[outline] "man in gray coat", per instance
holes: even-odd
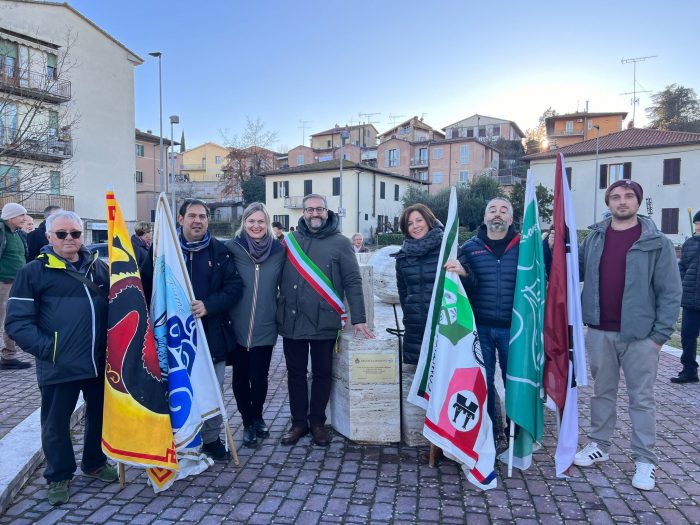
[[[579,251],[580,269],[584,283],[582,294],[583,322],[587,325],[586,342],[594,388],[591,404],[590,443],[575,455],[574,464],[584,467],[609,459],[609,450],[616,420],[616,403],[621,367],[624,372],[629,399],[629,414],[632,426],[631,452],[636,464],[632,485],[642,491],[655,488],[655,411],[654,384],[656,380],[660,347],[671,337],[680,309],[681,285],[673,244],[656,227],[651,219],[637,215],[643,196],[642,186],[631,180],[618,180],[608,187],[604,198],[612,216],[593,226]]]
[[[325,409],[330,397],[331,383],[332,352],[340,333],[342,301],[346,296],[351,310],[355,333],[360,332],[366,338],[373,338],[374,334],[366,327],[361,275],[350,240],[342,235],[338,229],[338,216],[328,209],[326,197],[316,194],[309,194],[303,198],[303,215],[298,224],[298,229],[287,237],[287,259],[284,267],[278,300],[277,321],[283,344],[288,374],[288,383],[292,428],[282,436],[281,444],[293,445],[311,429],[313,440],[317,445],[328,446],[331,437],[325,427]],[[310,401],[308,396],[307,370],[309,352],[313,375]]]

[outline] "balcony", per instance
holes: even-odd
[[[206,170],[206,164],[198,163],[196,164],[183,164],[180,169],[183,171],[201,171]]]
[[[414,158],[410,159],[410,167],[413,168],[422,168],[427,167],[429,163],[428,158]]]
[[[49,76],[45,73],[33,72],[19,72],[16,70],[11,74],[4,70],[0,71],[0,91],[6,92],[26,97],[45,101],[53,103],[60,103],[65,102],[71,99],[71,82],[69,81],[56,79]]]
[[[72,157],[72,140],[69,133],[46,129],[36,132],[29,130],[19,130],[3,127],[0,131],[0,155],[53,162],[61,162]]]
[[[547,133],[548,137],[554,138],[559,137],[579,136],[583,137],[585,133],[583,129],[578,130],[555,130]]]
[[[43,214],[44,209],[49,206],[58,206],[67,211],[74,211],[74,196],[68,195],[59,195],[40,193],[24,192],[23,191],[10,193],[0,192],[0,207],[12,202],[21,204],[26,208],[28,213],[33,214]]]
[[[290,209],[303,209],[303,196],[292,196],[290,197],[284,197],[284,207]]]

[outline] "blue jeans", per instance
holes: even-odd
[[[488,413],[493,425],[494,436],[497,437],[501,432],[501,420],[499,414],[499,403],[496,402],[497,396],[494,383],[496,363],[496,354],[498,354],[498,359],[500,366],[503,383],[505,386],[506,380],[507,364],[510,335],[510,329],[484,326],[477,326],[477,330],[480,346],[485,368],[488,393],[487,408]]]

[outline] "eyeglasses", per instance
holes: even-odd
[[[62,240],[66,239],[69,234],[72,239],[78,239],[82,236],[82,231],[69,231],[71,232],[63,231],[56,231],[52,233],[54,233],[58,239]]]
[[[315,212],[319,214],[323,213],[328,209],[324,207],[306,207],[308,208],[304,208],[305,213],[310,214],[314,213]]]

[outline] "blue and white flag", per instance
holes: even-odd
[[[154,231],[154,269],[151,314],[160,364],[167,381],[171,424],[173,429],[173,438],[180,468],[178,473],[169,471],[156,479],[148,473],[156,491],[165,490],[176,480],[204,471],[214,463],[202,452],[200,430],[205,420],[226,413],[201,320],[193,317],[190,304],[195,298],[166,196],[161,194],[158,201]]]

